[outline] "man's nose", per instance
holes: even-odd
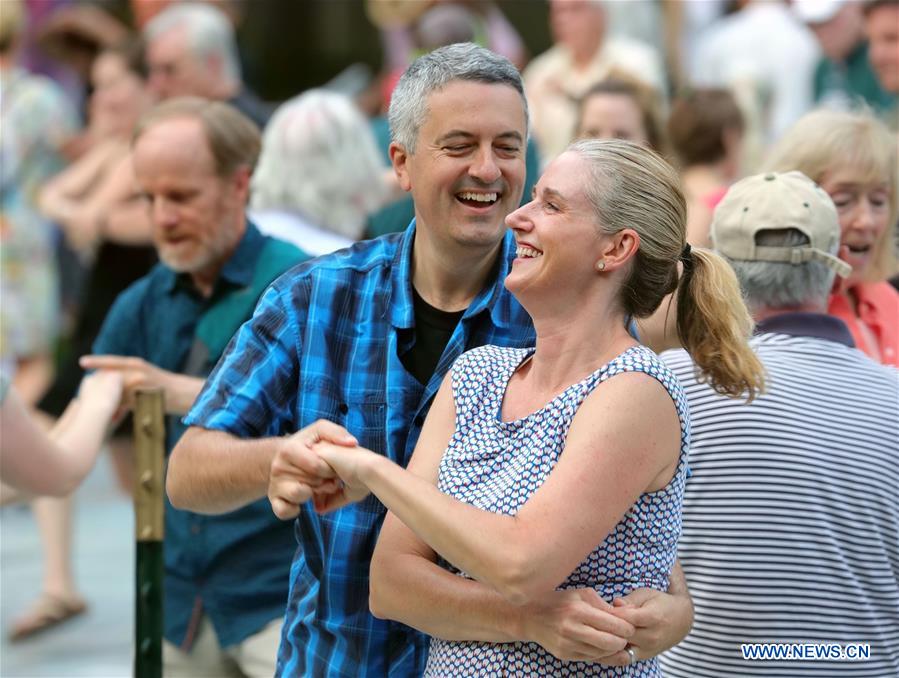
[[[498,180],[501,176],[501,172],[498,165],[492,148],[479,150],[469,169],[469,175],[477,179],[486,184],[492,183]]]
[[[151,217],[154,224],[160,227],[169,228],[177,223],[177,212],[171,202],[161,198],[155,198],[152,203],[151,210]]]

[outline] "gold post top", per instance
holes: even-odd
[[[136,479],[134,497],[136,523],[135,532],[137,541],[162,541],[164,536],[164,494],[165,422],[164,394],[162,389],[137,390],[134,414],[134,433],[136,456]]]

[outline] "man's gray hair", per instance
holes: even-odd
[[[740,282],[747,304],[753,312],[763,308],[775,310],[806,306],[825,309],[835,275],[833,270],[820,261],[811,261],[801,264],[778,262],[750,261],[735,260],[725,257],[734,270]],[[808,238],[798,230],[787,228],[760,232],[757,237],[757,244],[762,246],[783,247],[800,247],[809,244]],[[837,254],[840,245],[837,241],[831,254]]]
[[[521,96],[526,122],[528,118],[527,103],[520,74],[514,65],[504,57],[472,43],[457,43],[440,48],[420,57],[410,65],[400,79],[392,95],[388,115],[391,132],[391,140],[404,148],[408,153],[414,153],[419,131],[426,118],[428,97],[434,92],[457,80],[494,84],[503,84],[514,88]]]
[[[239,84],[241,80],[241,69],[233,24],[223,12],[206,3],[176,3],[163,10],[146,25],[143,32],[144,38],[147,43],[170,31],[177,29],[185,29],[188,47],[195,58],[204,59],[210,56],[219,57],[223,66],[223,74],[230,84]]]

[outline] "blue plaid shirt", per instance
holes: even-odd
[[[425,415],[446,371],[463,351],[485,344],[522,347],[535,344],[531,319],[502,285],[515,251],[511,231],[505,237],[493,280],[471,303],[454,332],[430,381],[424,387],[403,368],[400,358],[410,347],[414,317],[411,283],[411,259],[415,222],[403,233],[391,234],[296,267],[274,282],[262,298],[251,321],[240,329],[184,422],[249,438],[290,434],[322,417],[345,426],[364,446],[406,466],[418,438]],[[322,517],[304,506],[294,528],[300,545],[291,568],[291,586],[278,663],[279,676],[409,676],[422,674],[427,653],[427,637],[400,623],[375,619],[369,612],[369,568],[374,546],[387,509],[373,496],[360,503]]]

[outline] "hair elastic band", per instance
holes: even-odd
[[[692,274],[694,266],[694,259],[692,253],[692,248],[688,242],[684,247],[679,258],[683,265],[683,272],[682,276],[684,277]]]

